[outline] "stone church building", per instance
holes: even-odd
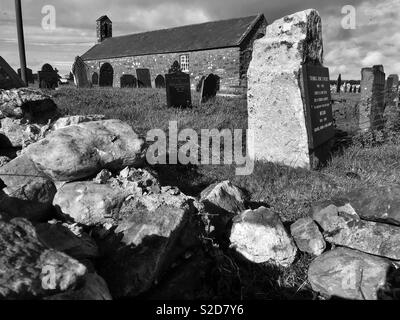
[[[100,17],[97,21],[97,44],[83,54],[82,58],[89,67],[91,79],[94,85],[119,87],[130,86],[126,83],[146,87],[163,87],[165,83],[164,76],[172,64],[176,59],[181,65],[182,70],[190,75],[192,88],[194,89],[202,77],[212,73],[220,77],[220,92],[243,92],[247,85],[247,70],[252,57],[252,49],[254,40],[264,36],[267,22],[263,14],[255,16],[218,21],[147,32],[114,37],[112,37],[112,21],[106,16]]]

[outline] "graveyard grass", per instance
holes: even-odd
[[[211,183],[229,180],[248,191],[253,205],[264,205],[278,213],[287,227],[297,219],[308,215],[313,202],[331,198],[356,188],[371,185],[381,185],[400,182],[400,140],[396,134],[391,133],[386,136],[378,135],[359,136],[345,147],[337,148],[330,162],[318,171],[295,169],[270,163],[266,164],[256,163],[254,173],[249,176],[235,176],[235,167],[222,165],[216,166],[182,166],[178,165],[158,166],[154,168],[163,184],[177,186],[186,194],[196,196]],[[247,129],[247,112],[245,99],[217,97],[215,101],[201,105],[197,102],[199,97],[193,93],[194,109],[167,109],[164,90],[150,89],[77,89],[65,87],[53,93],[54,99],[65,115],[88,114],[104,114],[111,118],[117,118],[127,122],[141,135],[145,135],[148,129],[158,128],[167,130],[169,121],[176,120],[179,128],[208,129]],[[307,268],[312,259],[309,255],[299,254],[297,261],[289,269],[275,268],[265,265],[254,265],[237,258],[233,253],[228,253],[219,269],[220,275],[218,298],[270,299],[297,299],[313,297],[307,282]],[[354,97],[345,100],[342,95],[343,105],[353,101]]]

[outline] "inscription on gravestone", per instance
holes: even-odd
[[[190,77],[189,75],[181,71],[179,67],[179,64],[175,61],[171,69],[170,68],[170,73],[165,75],[166,86],[167,102],[167,107],[181,107],[185,108],[187,107],[191,107],[191,98]]]
[[[302,69],[303,77],[305,101],[307,120],[307,126],[309,138],[309,145],[310,149],[314,149],[320,146],[334,137],[335,134],[334,129],[333,116],[331,102],[331,95],[329,87],[330,83],[329,74],[329,69],[321,66],[303,65]]]

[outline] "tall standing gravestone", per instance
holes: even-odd
[[[42,67],[41,71],[38,71],[38,74],[39,88],[54,89],[58,86],[58,81],[59,79],[58,74],[53,68],[50,64],[44,64]]]
[[[385,74],[382,66],[378,65],[371,68],[363,68],[361,72],[362,76],[361,83],[361,100],[359,104],[359,131],[377,130],[382,129],[384,122],[383,118],[385,94]]]
[[[392,130],[399,131],[400,129],[400,125],[399,121],[400,117],[399,102],[399,75],[393,74],[388,77],[387,82],[387,95],[385,103],[384,119],[386,124],[387,128]]]
[[[75,85],[79,88],[86,88],[91,87],[91,85],[88,79],[89,68],[84,62],[82,58],[78,56],[76,56],[74,63],[73,63],[71,71],[72,71],[74,77],[74,81]]]
[[[0,56],[0,89],[6,89],[6,90],[14,88],[20,88],[25,86],[23,82],[16,72],[12,69],[8,63]]]
[[[138,87],[143,88],[151,88],[151,79],[150,70],[145,68],[138,68],[140,69],[136,69],[137,79],[138,83]]]
[[[218,90],[219,82],[220,78],[217,76],[213,74],[209,74],[203,81],[201,86],[200,97],[200,103],[204,103],[211,99],[215,98]]]
[[[181,108],[191,107],[191,95],[190,80],[190,76],[180,70],[179,63],[175,61],[168,74],[165,75],[166,84],[167,104],[168,107],[183,107]]]
[[[385,104],[387,108],[387,106],[392,106],[397,108],[399,100],[399,77],[397,74],[393,74],[388,76],[387,83],[387,96]]]
[[[287,16],[266,27],[266,36],[255,41],[252,60],[248,72],[248,148],[249,156],[257,160],[280,163],[294,167],[312,168],[321,161],[325,161],[329,154],[331,141],[334,135],[332,117],[332,111],[329,88],[330,83],[328,70],[322,67],[323,57],[323,48],[321,18],[316,10],[311,9]]]

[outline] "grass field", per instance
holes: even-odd
[[[158,173],[161,182],[166,185],[175,185],[189,195],[198,196],[201,191],[210,184],[217,181],[230,180],[250,193],[252,202],[264,204],[279,214],[287,225],[299,218],[308,215],[311,205],[314,201],[328,199],[358,187],[382,185],[393,183],[400,183],[400,144],[397,135],[391,135],[389,140],[379,135],[355,138],[354,143],[337,149],[326,166],[317,171],[310,171],[269,163],[256,163],[254,173],[249,176],[235,176],[235,167],[222,165],[216,166],[158,166],[154,168]],[[80,90],[69,88],[62,88],[53,94],[55,101],[65,115],[88,114],[104,114],[111,118],[116,118],[126,121],[139,133],[143,135],[151,128],[167,129],[169,121],[176,120],[180,129],[191,128],[196,130],[205,129],[247,129],[246,99],[216,97],[214,102],[201,105],[195,103],[194,108],[185,110],[167,108],[165,94],[162,90],[148,89],[129,90],[119,89],[88,89]],[[306,270],[311,260],[310,256],[302,254],[290,269],[272,269],[265,265],[254,265],[233,259],[238,269],[234,272],[241,282],[241,289],[222,289],[218,296],[224,298],[278,298],[282,299],[297,298],[313,298],[306,280]],[[358,98],[356,96],[345,99],[347,104],[356,103]]]

